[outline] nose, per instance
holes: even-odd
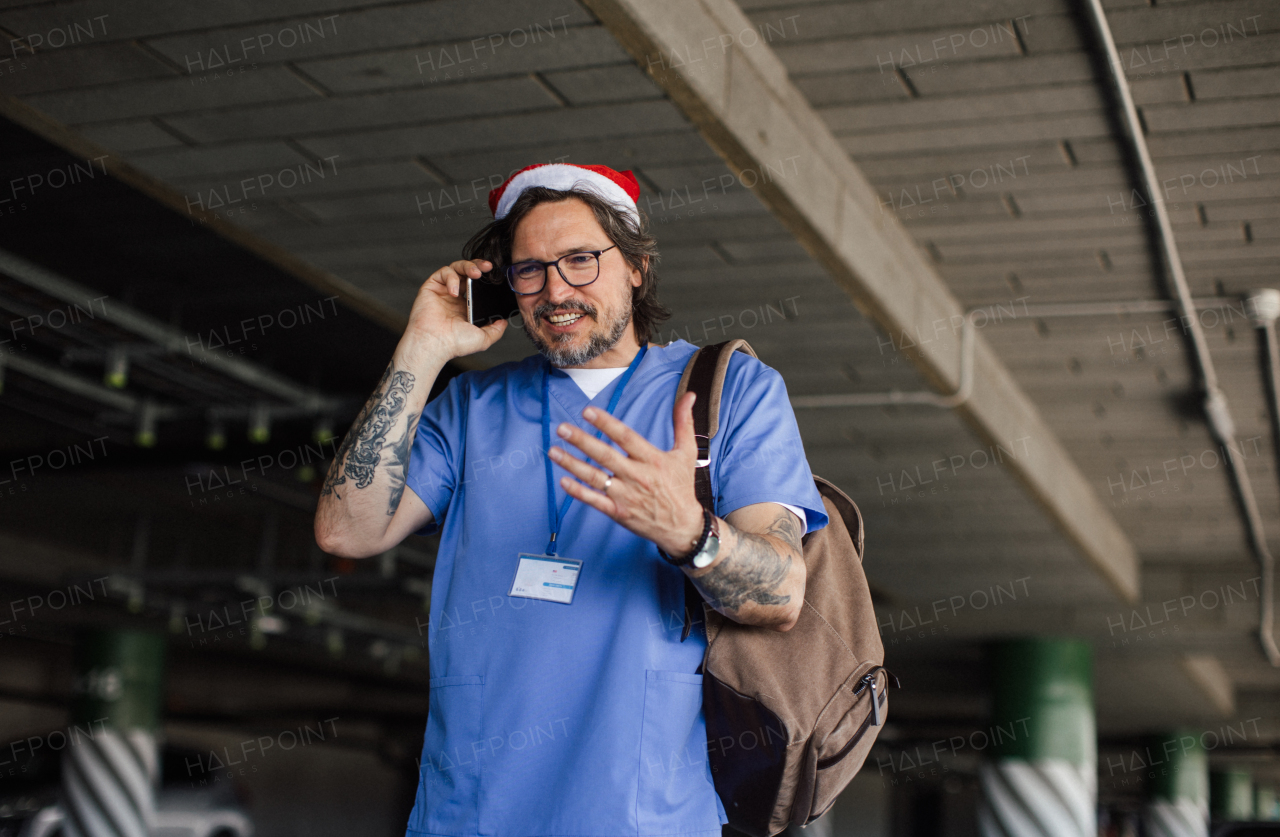
[[[558,305],[573,297],[577,289],[565,282],[556,266],[552,265],[547,268],[546,284],[543,291],[547,299],[551,304]]]

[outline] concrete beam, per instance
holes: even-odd
[[[1234,716],[1236,707],[1234,685],[1226,669],[1216,657],[1210,654],[1189,654],[1180,658],[1181,667],[1191,681],[1204,695],[1212,706],[1224,717]]]
[[[827,270],[860,310],[900,344],[905,336],[917,346],[909,355],[931,386],[950,393],[959,385],[959,330],[963,309],[897,219],[882,213],[874,189],[794,85],[759,29],[729,0],[583,0],[744,182],[755,182],[755,194]],[[1005,462],[1101,577],[1126,601],[1138,600],[1140,562],[1134,547],[987,342],[978,335],[974,348],[973,395],[957,410],[991,444],[1027,437],[1034,441],[1027,454]]]
[[[94,143],[72,129],[12,96],[0,96],[0,115],[78,157],[93,160],[107,158],[106,168],[109,175],[192,221],[198,223],[289,275],[323,293],[337,296],[343,304],[399,335],[407,325],[407,314],[396,311],[348,282],[301,259],[284,249],[210,211],[189,205],[186,197],[174,188],[124,161],[121,157]]]

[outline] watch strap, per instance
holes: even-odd
[[[659,554],[669,563],[681,567],[689,565],[698,554],[705,548],[708,538],[715,527],[715,518],[704,506],[703,511],[703,528],[700,538],[692,544],[692,550],[682,557],[673,557],[659,547]]]

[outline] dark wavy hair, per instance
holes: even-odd
[[[510,253],[515,230],[520,221],[537,205],[579,199],[589,207],[607,236],[618,248],[629,266],[640,271],[642,280],[639,287],[632,288],[632,320],[637,340],[642,344],[651,340],[659,324],[671,316],[671,312],[658,301],[656,265],[659,259],[656,239],[649,231],[649,222],[644,212],[638,208],[639,221],[623,210],[591,191],[576,189],[564,191],[541,187],[531,187],[522,192],[504,219],[492,221],[479,231],[463,247],[463,257],[470,260],[483,259],[495,264],[494,270],[485,276],[486,280],[505,283],[503,271],[510,265]]]

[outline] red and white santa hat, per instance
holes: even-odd
[[[528,166],[515,173],[500,186],[489,193],[489,205],[495,218],[499,220],[505,218],[522,192],[531,187],[543,187],[563,191],[585,188],[631,215],[638,222],[637,202],[640,192],[638,181],[631,170],[619,172],[605,166],[551,163]]]

